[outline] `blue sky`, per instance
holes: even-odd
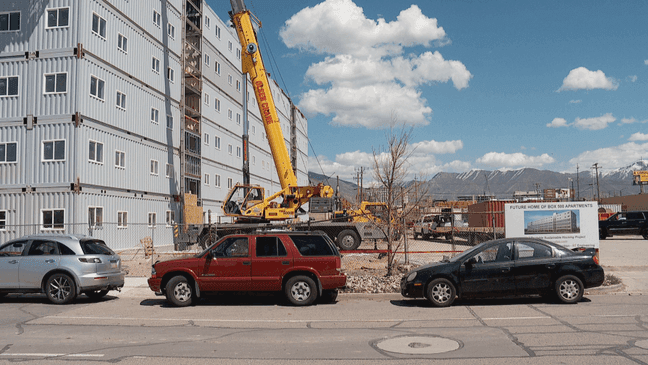
[[[606,171],[629,165],[641,158],[648,159],[648,28],[645,17],[648,12],[648,2],[641,0],[617,1],[483,1],[429,0],[425,1],[343,0],[294,0],[282,1],[246,0],[247,7],[263,22],[262,32],[269,43],[260,42],[266,64],[276,61],[279,69],[267,67],[309,119],[310,170],[350,179],[358,167],[371,168],[373,151],[384,146],[389,125],[395,121],[414,127],[409,173],[433,177],[438,171],[463,172],[472,169],[516,169],[526,167],[573,173],[579,163],[582,172],[596,162]],[[229,2],[207,0],[223,20],[228,18]]]

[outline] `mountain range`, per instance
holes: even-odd
[[[633,181],[633,171],[648,170],[648,160],[640,160],[632,164],[618,169],[604,171],[599,169],[598,190],[595,170],[587,168],[575,173],[568,173],[530,168],[524,168],[513,170],[473,170],[461,173],[440,172],[426,182],[421,190],[426,192],[432,199],[456,200],[458,196],[494,195],[496,199],[511,199],[515,191],[532,191],[548,189],[573,188],[577,198],[584,199],[596,199],[597,189],[602,197],[639,194],[640,190],[639,186],[632,185]],[[354,202],[358,186],[351,182],[340,180],[340,194],[350,200]],[[309,177],[312,183],[322,182],[336,188],[336,178],[309,172]],[[647,187],[643,190],[648,192]]]

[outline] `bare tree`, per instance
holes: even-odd
[[[373,176],[375,180],[385,192],[387,206],[386,219],[381,226],[387,238],[388,254],[387,277],[394,274],[395,253],[403,243],[401,239],[406,232],[404,219],[418,203],[419,198],[425,196],[422,186],[426,179],[422,178],[413,182],[407,181],[410,164],[408,160],[415,151],[410,146],[413,128],[407,129],[404,124],[397,128],[394,122],[386,134],[387,145],[373,150]],[[392,116],[393,122],[397,120]]]

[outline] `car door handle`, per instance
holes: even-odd
[[[243,261],[242,264],[245,265],[251,265],[251,261]]]
[[[282,265],[288,265],[291,263],[288,261],[282,261]]]
[[[549,269],[553,269],[557,266],[554,264],[548,264],[545,266]]]
[[[15,264],[19,262],[16,260],[12,260],[7,262],[10,264]]]
[[[511,269],[509,268],[503,268],[500,270],[504,273],[510,272]]]
[[[45,260],[45,263],[53,263],[57,262],[53,259],[49,259]]]

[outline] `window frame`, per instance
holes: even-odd
[[[65,230],[65,208],[51,208],[47,209],[40,209],[40,231],[58,231]],[[51,228],[45,227],[46,223],[44,221],[44,212],[52,212],[52,217]],[[57,211],[63,213],[63,223],[55,223],[55,214]],[[59,227],[56,226],[59,225]]]
[[[91,74],[90,76],[91,76],[90,96],[95,98],[103,102],[105,101],[105,80],[102,79],[95,75]],[[103,86],[101,90],[102,98],[98,95],[94,95],[92,92],[92,79],[98,80],[96,82],[96,93],[99,94],[100,89],[99,87],[101,83]]]
[[[156,213],[154,212],[148,212],[148,227],[151,228],[156,228]],[[151,219],[152,218],[154,219]]]
[[[209,173],[205,173],[204,176],[203,181],[205,186],[209,186],[210,184],[210,175]]]
[[[172,23],[168,22],[167,25],[167,34],[171,39],[175,40],[175,27]]]
[[[117,211],[117,228],[120,229],[124,229],[128,228],[128,211]]]
[[[103,149],[104,151],[104,145],[103,143],[96,140],[88,139],[89,145],[89,150],[88,161],[94,163],[102,165],[104,164],[104,154]],[[90,153],[91,149],[90,148],[93,143],[95,144],[94,155],[94,160],[90,155]],[[101,153],[98,153],[98,148],[96,148],[100,145],[101,147]],[[99,160],[97,156],[98,156],[99,154],[101,159]]]
[[[221,74],[221,66],[220,61],[219,63],[216,59],[215,61],[215,73],[220,76]]]
[[[7,231],[8,211],[6,210],[0,210],[0,231]]]
[[[67,93],[68,85],[68,72],[54,72],[50,73],[44,73],[43,76],[43,94],[46,95],[50,95],[65,94]],[[46,88],[47,84],[46,79],[47,81],[47,76],[55,76],[55,78],[54,83],[55,81],[54,88],[55,90],[51,92],[48,92]],[[58,87],[58,76],[61,75],[65,75],[65,90],[63,91],[57,91]]]
[[[17,146],[18,142],[16,141],[7,141],[5,142],[0,142],[0,145],[4,145],[5,146],[4,153],[4,161],[0,161],[0,165],[17,163],[18,157],[18,150]],[[8,161],[8,145],[10,144],[15,144],[15,160],[13,161]]]
[[[166,119],[166,125],[167,129],[173,130],[174,120],[173,115],[167,114]]]
[[[159,161],[154,159],[150,159],[150,175],[155,176],[159,176]]]
[[[167,69],[167,78],[171,83],[175,83],[175,70],[170,66],[168,66]]]
[[[169,163],[166,163],[165,170],[165,177],[170,178],[173,174],[173,165]]]
[[[221,111],[221,105],[220,98],[219,100],[216,96],[214,99],[215,110],[220,113]]]
[[[157,26],[159,28],[161,28],[161,14],[155,9],[153,9],[153,24]]]
[[[1,76],[0,79],[6,79],[6,91],[5,95],[0,95],[0,98],[4,98],[19,97],[20,95],[20,76],[18,75],[12,75],[10,76]],[[9,92],[10,87],[9,82],[9,80],[15,78],[16,80],[17,85],[16,90],[16,94],[14,95],[10,95]],[[67,84],[67,79],[66,82]]]
[[[66,139],[55,139],[51,140],[45,140],[41,141],[41,163],[50,162],[62,162],[66,161],[67,156],[67,152]],[[56,159],[56,142],[60,142],[64,142],[63,153],[64,155],[62,159]],[[45,143],[52,143],[52,159],[45,159]]]
[[[117,47],[118,49],[126,54],[128,54],[128,38],[124,35],[122,33],[118,32],[118,38]],[[120,46],[121,43],[121,48]],[[125,39],[125,43],[124,41]]]
[[[46,8],[46,25],[45,29],[58,29],[69,28],[70,26],[70,20],[69,16],[70,12],[70,7],[68,6],[66,7],[65,7]],[[58,25],[60,17],[60,10],[62,10],[63,9],[67,9],[68,13],[68,21],[67,25],[63,26]],[[49,26],[49,12],[56,10],[57,12],[57,25],[55,26]]]
[[[1,15],[7,14],[8,18],[7,21],[8,29],[6,30],[0,30],[0,33],[7,32],[20,32],[21,28],[22,12],[20,11],[3,11],[5,12],[0,12],[0,16]],[[19,19],[18,24],[18,29],[11,29],[11,15],[14,14],[18,14]]]
[[[107,23],[106,19],[101,16],[97,13],[93,11],[92,14],[91,32],[100,37],[101,39],[106,40],[107,38],[106,34],[107,32]],[[95,15],[98,19],[98,29],[96,32],[94,29],[94,19]],[[103,36],[101,33],[101,23],[102,19],[104,24],[103,31]]]
[[[211,62],[210,57],[211,56],[207,53],[205,53],[204,56],[204,62],[206,66],[210,67]]]
[[[214,135],[214,143],[215,147],[217,150],[221,150],[221,139],[218,135]]]
[[[154,56],[152,56],[152,71],[159,75],[160,73],[160,60]]]
[[[231,189],[233,186],[233,179],[230,177],[229,176],[227,180],[228,182],[228,189]]]
[[[217,25],[215,25],[215,34],[218,39],[221,39],[221,30],[219,26]]]
[[[151,107],[151,122],[159,125],[159,111],[157,108]],[[152,117],[155,116],[155,119]]]
[[[104,207],[100,206],[88,206],[88,226],[92,228],[94,228],[103,227],[103,225]],[[101,211],[99,212],[101,212],[100,217],[101,217],[101,221],[97,221],[97,212]],[[94,214],[90,212],[92,212],[93,210]]]
[[[209,137],[210,137],[209,133],[205,132],[204,133],[203,137],[204,143],[205,145],[209,145],[210,144],[209,141]]]
[[[121,169],[125,169],[125,151],[115,150],[115,167]]]
[[[221,176],[218,174],[214,174],[214,186],[217,188],[221,188],[221,184],[220,179],[221,181]]]
[[[166,228],[167,227],[173,227],[175,224],[175,212],[172,210],[166,210],[165,215]]]
[[[120,109],[125,111],[126,109],[126,101],[127,95],[123,92],[119,90],[116,90],[117,97],[116,100],[116,107]],[[123,105],[120,105],[120,94],[121,96],[121,101]]]

